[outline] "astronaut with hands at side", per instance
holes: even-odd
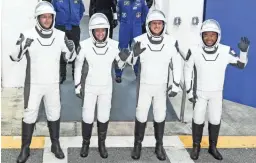
[[[124,67],[127,59],[130,55],[130,51],[126,50],[119,51],[118,42],[109,38],[110,26],[107,18],[104,14],[100,13],[96,13],[90,18],[89,25],[89,30],[90,38],[87,39],[81,42],[78,54],[75,65],[75,91],[77,96],[82,99],[82,132],[83,142],[80,154],[81,157],[87,157],[89,152],[89,147],[92,131],[94,118],[95,106],[97,102],[97,116],[98,138],[98,147],[101,158],[107,158],[108,154],[105,146],[105,142],[110,114],[111,107],[112,91],[112,64],[115,60],[120,68]]]

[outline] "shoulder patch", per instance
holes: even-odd
[[[229,54],[233,56],[236,56],[236,52],[232,49],[234,48],[230,48]]]

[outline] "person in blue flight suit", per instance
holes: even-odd
[[[85,11],[85,6],[84,8],[83,0],[52,0],[51,2],[56,12],[56,17],[55,28],[56,28],[66,33],[67,38],[73,41],[76,49],[78,48],[80,40],[80,29],[79,25]],[[61,56],[60,65],[60,83],[62,84],[66,79],[66,66],[67,64],[65,60]],[[72,65],[72,74],[74,80],[74,64],[75,62],[73,60]]]
[[[142,24],[144,24],[148,13],[148,8],[147,4],[145,0],[118,0],[117,5],[117,11],[118,19],[120,23],[119,36],[119,48],[122,49],[126,48],[130,48],[133,39],[138,36],[142,34]],[[115,70],[116,77],[116,81],[117,83],[121,83],[122,79],[121,80],[122,74],[122,70],[117,68]],[[138,67],[138,60],[134,67],[133,66],[135,74],[137,77]]]
[[[154,0],[146,0],[147,5],[149,9],[150,9],[154,2]],[[146,33],[146,29],[145,24],[146,23],[142,24],[142,33]]]

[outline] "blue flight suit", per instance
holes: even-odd
[[[84,8],[83,0],[52,0],[52,5],[53,5],[56,12],[56,20],[55,25],[58,26],[65,26],[66,31],[67,30],[71,30],[72,28],[72,26],[79,26],[82,18],[85,11],[85,6]]]
[[[118,19],[120,23],[119,36],[119,48],[121,49],[130,47],[134,38],[142,34],[142,25],[145,23],[147,14],[148,14],[148,8],[147,4],[145,0],[118,0],[117,7],[117,11]],[[115,68],[116,77],[121,77],[122,75],[122,70]],[[138,62],[137,62],[134,67],[134,71],[136,76],[137,76],[138,68]]]

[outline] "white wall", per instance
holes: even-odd
[[[85,12],[84,15],[89,15],[89,8],[90,0],[83,0],[85,8]]]
[[[156,2],[161,2],[159,3],[164,5],[160,5],[163,9],[167,16],[168,21],[167,30],[168,34],[173,35],[177,40],[178,38],[179,42],[181,49],[184,53],[187,53],[188,48],[192,45],[200,43],[199,42],[199,33],[201,24],[202,24],[204,4],[204,0],[156,0]],[[178,117],[179,117],[181,110],[182,97],[181,99],[182,92],[181,94],[180,92],[178,96],[174,98],[170,98],[171,103]],[[190,111],[191,107],[186,100],[185,112],[184,117],[184,118],[186,122],[190,121],[192,116],[192,112]],[[199,23],[197,26],[193,26],[192,23],[192,17],[193,17],[196,16],[199,18]],[[175,17],[179,17],[181,18],[181,22],[180,26],[176,26],[173,24],[174,20]],[[181,81],[184,82],[184,77],[183,75]],[[182,67],[183,70],[184,65],[184,61]],[[168,5],[167,3],[166,1],[168,1]]]

